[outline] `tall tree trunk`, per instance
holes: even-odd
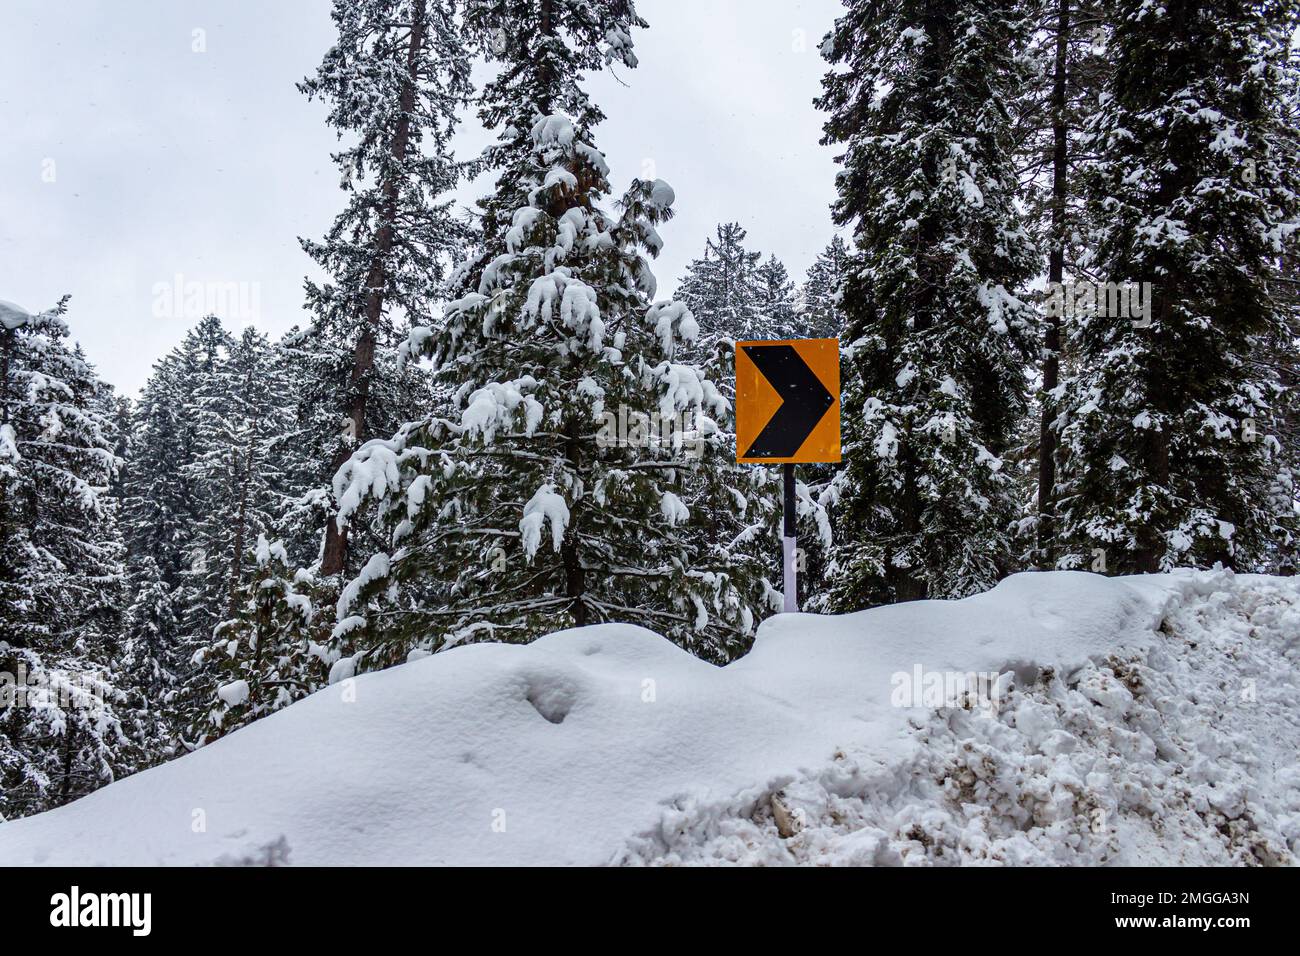
[[[73,768],[76,746],[77,726],[75,722],[70,722],[66,728],[63,736],[62,761],[62,778],[60,783],[58,805],[63,805],[69,802],[71,797]]]
[[[918,482],[918,469],[913,451],[908,447],[901,451],[903,480],[901,527],[906,539],[914,541],[921,535],[923,509]],[[921,571],[914,566],[901,568],[894,566],[892,554],[886,570],[886,580],[892,579],[895,603],[926,599],[929,595],[928,582]]]
[[[365,424],[377,339],[385,304],[386,276],[385,262],[393,246],[394,229],[401,184],[395,175],[390,174],[383,186],[384,201],[381,222],[374,239],[374,253],[366,283],[365,327],[356,344],[349,382],[352,397],[347,417],[350,421],[350,438],[341,442],[331,464],[332,475],[347,462],[356,444],[366,441]],[[418,82],[417,67],[424,40],[426,0],[415,0],[407,56],[407,81],[400,98],[401,113],[395,128],[390,154],[395,161],[401,161],[406,155],[410,137],[410,117],[414,109]],[[347,527],[340,527],[336,515],[328,519],[320,573],[327,576],[342,572],[346,563],[349,539]]]
[[[260,412],[250,420],[247,445],[245,449],[245,468],[239,490],[239,506],[232,548],[229,584],[228,617],[234,617],[238,608],[239,594],[242,583],[242,561],[247,533],[247,516],[249,499],[254,478],[256,438],[260,419]],[[246,378],[246,394],[251,394],[252,385],[251,374]],[[233,463],[237,470],[238,456],[232,449]]]
[[[552,110],[552,93],[555,87],[555,78],[553,70],[553,63],[548,51],[544,56],[539,73],[539,77],[541,81],[541,95],[537,107],[543,115],[549,115]],[[540,9],[540,32],[543,37],[553,37],[555,33],[555,26],[553,16],[553,0],[541,0]]]
[[[1060,315],[1048,315],[1043,344],[1042,391],[1038,467],[1038,563],[1049,568],[1054,565],[1056,520],[1056,463],[1057,437],[1051,425],[1058,410],[1051,394],[1059,384],[1062,322]],[[1067,66],[1070,24],[1070,0],[1058,0],[1057,27],[1055,41],[1055,63],[1052,98],[1053,134],[1053,180],[1051,210],[1051,243],[1049,255],[1049,282],[1062,282],[1066,233],[1066,210],[1068,162],[1066,113],[1067,103]]]
[[[584,518],[581,498],[573,501],[570,513],[570,520],[562,543],[561,558],[565,576],[565,593],[570,599],[570,608],[574,626],[585,626],[589,621],[588,607],[584,599],[586,588],[586,576],[580,549],[580,539]],[[576,476],[582,476],[583,463],[582,448],[577,425],[571,422],[565,429],[564,453],[566,462]]]
[[[253,450],[253,439],[251,433],[244,451],[244,466],[243,479],[239,484],[239,514],[235,522],[235,532],[234,541],[230,548],[230,601],[227,610],[227,617],[233,618],[239,607],[239,589],[243,587],[243,556],[248,534],[248,498],[252,492],[252,480],[256,454]],[[256,435],[257,419],[252,420],[252,433]]]

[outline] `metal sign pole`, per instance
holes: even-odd
[[[793,463],[784,463],[783,468],[783,532],[784,600],[783,609],[785,613],[798,612],[796,552],[796,499]]]

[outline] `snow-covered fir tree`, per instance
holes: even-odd
[[[826,77],[819,105],[830,114],[824,141],[842,146],[835,217],[840,226],[852,225],[858,250],[843,283],[843,390],[845,466],[824,498],[837,512],[830,603],[845,610],[888,601],[966,595],[988,588],[1009,568],[1008,526],[1014,511],[1014,490],[1001,456],[1025,407],[1024,367],[1034,314],[1016,295],[1034,267],[1033,246],[1017,214],[1007,106],[1016,91],[1018,55],[1027,31],[1014,2],[974,6],[950,0],[907,0],[891,4],[854,0],[823,43],[822,51],[835,68]]]
[[[215,625],[234,611],[252,567],[253,542],[273,525],[286,491],[271,446],[290,424],[282,399],[287,385],[279,379],[274,353],[265,336],[250,327],[228,342],[219,362],[195,381],[188,413],[194,429],[195,457],[183,467],[181,476],[201,504],[188,535],[193,557],[186,579],[184,618],[186,632],[206,645]]]
[[[304,489],[291,485],[282,465],[287,458],[280,443],[291,430],[290,383],[285,379],[279,354],[262,335],[249,327],[237,338],[227,333],[218,317],[207,316],[188,332],[180,345],[156,364],[132,417],[132,432],[121,483],[125,533],[129,551],[129,594],[123,626],[141,677],[155,692],[170,696],[173,713],[180,715],[179,689],[186,686],[185,698],[207,697],[213,677],[195,666],[194,653],[211,645],[214,626],[235,612],[253,570],[253,541],[278,520],[285,498]]]
[[[1282,257],[1281,274],[1276,287],[1285,309],[1283,325],[1265,341],[1265,360],[1283,388],[1281,401],[1275,411],[1276,431],[1282,457],[1278,472],[1275,507],[1281,513],[1291,512],[1300,516],[1300,251],[1293,250]],[[1282,574],[1300,574],[1300,537],[1283,524],[1282,533],[1274,540],[1266,565],[1267,570]],[[1300,102],[1293,93],[1289,98],[1291,123],[1294,128],[1300,120]],[[1300,70],[1293,84],[1300,84]]]
[[[369,495],[380,496],[393,529],[392,548],[375,555],[344,591],[337,609],[340,650],[369,667],[393,663],[414,650],[432,650],[472,639],[524,641],[560,628],[609,620],[642,621],[703,656],[724,660],[744,646],[771,591],[743,551],[712,545],[703,537],[715,508],[744,509],[741,493],[719,486],[714,462],[733,453],[713,419],[727,413],[727,404],[698,368],[680,361],[680,348],[698,333],[689,310],[674,301],[652,304],[656,281],[642,252],[660,249],[656,226],[671,215],[672,191],[663,181],[634,181],[612,215],[600,206],[608,190],[606,160],[567,116],[540,118],[531,128],[535,157],[517,193],[528,196],[483,272],[477,291],[449,304],[441,328],[413,332],[412,348],[434,357],[442,374],[460,384],[450,413],[406,426],[392,441],[371,441],[342,470],[335,486],[345,510]]]
[[[581,87],[586,73],[620,65],[632,70],[638,65],[630,31],[648,26],[637,14],[633,0],[465,0],[463,11],[465,36],[497,71],[478,98],[478,120],[497,137],[474,164],[474,169],[497,171],[494,192],[480,201],[480,241],[474,254],[450,284],[454,296],[475,290],[488,261],[513,225],[514,213],[530,200],[522,190],[532,181],[534,146],[531,130],[537,121],[554,113],[566,115],[575,127],[577,140],[585,143],[605,115]]]
[[[282,397],[288,417],[279,433],[270,435],[267,454],[276,464],[286,495],[276,516],[274,538],[281,541],[295,566],[312,567],[321,560],[323,540],[322,529],[336,511],[331,492],[331,456],[340,422],[332,403],[336,385],[346,378],[331,371],[346,367],[351,353],[346,347],[334,346],[310,331],[294,328],[274,345],[274,373],[288,389]],[[391,434],[401,423],[418,416],[433,400],[432,377],[424,367],[412,364],[399,368],[397,350],[385,346],[376,353],[367,406],[378,434]],[[368,522],[354,520],[348,524],[349,550],[354,543],[364,554],[379,542]],[[321,586],[331,586],[338,582],[326,578]]]
[[[81,618],[78,624],[80,636],[94,646],[103,646],[114,652],[119,647],[126,607],[130,595],[125,567],[126,548],[121,526],[122,502],[118,477],[124,463],[119,454],[129,448],[129,437],[124,433],[119,400],[112,386],[101,380],[79,343],[72,347],[70,369],[84,372],[84,378],[70,376],[75,393],[85,406],[85,415],[98,425],[96,455],[106,448],[112,457],[105,484],[99,493],[101,522],[91,531],[98,543],[99,560],[84,568],[91,573],[92,586],[83,589],[80,605]],[[75,391],[77,385],[84,391]]]
[[[331,13],[339,36],[314,74],[299,85],[302,92],[329,104],[328,122],[346,143],[333,157],[349,200],[322,242],[302,240],[303,249],[331,276],[326,284],[307,283],[307,305],[315,317],[294,346],[310,354],[303,396],[313,404],[301,417],[299,433],[329,466],[322,477],[332,474],[362,441],[391,432],[414,411],[401,402],[402,386],[387,379],[394,365],[384,357],[408,326],[431,324],[433,296],[451,261],[469,236],[446,196],[461,176],[449,148],[459,107],[469,95],[469,63],[451,0],[335,0]],[[320,560],[323,575],[335,575],[347,569],[349,526],[330,517]]]
[[[761,253],[747,250],[744,245],[747,231],[735,222],[718,224],[714,237],[706,239],[704,256],[689,263],[675,296],[691,309],[701,327],[701,354],[711,358],[719,348],[728,349],[733,340],[771,338],[760,304],[762,292],[757,274],[760,267]]]
[[[1038,374],[1039,386],[1032,398],[1031,417],[1022,424],[1022,447],[1017,457],[1025,483],[1020,530],[1024,540],[1020,547],[1029,566],[1051,568],[1059,549],[1057,515],[1057,434],[1062,368],[1071,364],[1065,349],[1074,314],[1064,314],[1055,291],[1089,273],[1086,261],[1095,247],[1096,231],[1080,186],[1082,175],[1096,159],[1083,141],[1085,123],[1095,114],[1110,65],[1107,58],[1108,25],[1105,4],[1087,0],[1034,0],[1026,6],[1033,26],[1025,63],[1032,74],[1012,112],[1018,119],[1014,134],[1026,219],[1046,258],[1046,294],[1043,298]]]
[[[157,567],[159,579],[170,592],[190,581],[208,557],[194,546],[193,535],[204,513],[204,501],[187,475],[201,456],[197,414],[200,387],[216,379],[234,342],[217,317],[207,315],[188,331],[180,344],[155,364],[133,414],[133,434],[122,482],[124,532],[130,555],[151,558]]]
[[[258,344],[257,367],[275,383],[257,417],[242,416],[246,467],[228,516],[214,515],[205,527],[221,542],[204,550],[220,555],[218,569],[207,568],[209,620],[218,621],[215,650],[212,629],[190,629],[199,648],[185,708],[187,743],[200,742],[311,691],[322,680],[307,661],[298,674],[253,672],[274,667],[310,641],[312,616],[295,610],[299,602],[330,599],[336,574],[346,571],[352,548],[373,549],[380,541],[354,511],[341,521],[328,479],[362,441],[374,435],[386,435],[427,408],[432,396],[429,376],[415,365],[399,371],[394,346],[412,323],[428,324],[441,279],[471,233],[445,196],[461,176],[448,145],[457,122],[456,110],[469,97],[469,63],[452,3],[442,0],[337,0],[332,12],[339,39],[299,90],[329,105],[328,122],[348,144],[333,156],[349,199],[322,242],[301,240],[303,247],[331,277],[324,284],[306,283],[311,324],[284,337],[265,363]],[[221,716],[231,705],[218,695],[234,667],[247,668],[256,699],[227,721]],[[313,565],[292,574],[294,593],[268,585],[269,566]],[[268,680],[281,689],[264,700],[256,689]],[[233,473],[218,466],[217,474],[228,481]],[[268,609],[272,599],[293,603]],[[278,539],[273,547],[264,544],[273,531]]]
[[[0,622],[0,816],[16,816],[59,805],[109,781],[132,764],[132,742],[123,731],[116,709],[126,698],[112,667],[118,648],[116,617],[123,598],[122,544],[108,487],[117,466],[108,396],[80,349],[68,345],[65,298],[53,309],[35,316],[7,303],[0,304]]]
[[[844,239],[836,234],[810,267],[804,281],[799,289],[795,308],[801,337],[837,337],[843,325],[843,315],[838,296],[849,262],[849,253]]]
[[[171,590],[166,584],[155,560],[150,555],[132,556],[129,570],[128,591],[131,597],[123,623],[123,634],[132,651],[128,665],[137,683],[159,702],[164,702],[164,697],[176,684],[175,662],[182,644],[181,629]]]
[[[270,542],[260,533],[252,550],[251,582],[237,592],[243,601],[216,629],[209,646],[198,654],[205,672],[213,676],[205,685],[206,693],[196,699],[183,736],[187,747],[200,745],[299,699],[325,683],[324,649],[310,638],[317,613],[311,598],[316,586],[309,570],[292,568],[290,559],[281,541]]]
[[[795,287],[784,264],[774,255],[770,255],[755,271],[755,278],[758,291],[757,304],[758,310],[763,319],[762,337],[777,339],[796,337],[808,337],[796,321]]]
[[[1273,288],[1280,258],[1297,226],[1297,132],[1282,119],[1290,41],[1297,22],[1294,3],[1124,1],[1117,5],[1110,51],[1116,62],[1103,107],[1090,129],[1090,148],[1099,158],[1086,186],[1101,232],[1091,271],[1102,291],[1078,299],[1070,345],[1079,365],[1061,400],[1061,533],[1068,545],[1061,564],[1137,573],[1219,561],[1248,569],[1264,561],[1269,542],[1294,533],[1294,513],[1278,485],[1289,480],[1274,432],[1279,381],[1262,359],[1267,338],[1279,335],[1287,312]]]
[[[274,445],[289,428],[291,417],[282,397],[289,391],[275,353],[264,335],[250,327],[229,341],[226,352],[208,374],[195,380],[191,412],[195,433],[195,457],[181,471],[201,507],[188,533],[193,558],[172,606],[180,610],[181,648],[185,687],[178,698],[177,712],[205,709],[220,675],[203,653],[211,645],[217,624],[233,617],[257,585],[254,541],[271,530],[289,492]]]

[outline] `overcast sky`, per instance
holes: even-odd
[[[130,393],[138,391],[155,360],[177,343],[196,315],[184,286],[200,282],[209,294],[226,284],[230,327],[252,323],[274,335],[303,320],[302,280],[313,269],[295,237],[320,237],[343,202],[328,152],[336,145],[321,106],[298,94],[294,83],[312,71],[334,38],[328,0],[3,0],[0,29],[0,297],[38,312],[71,292],[70,326],[106,379]],[[825,68],[816,48],[839,9],[839,0],[637,0],[651,28],[635,35],[640,68],[592,77],[587,88],[609,117],[595,136],[610,162],[615,192],[648,171],[674,185],[678,217],[661,230],[666,245],[655,269],[666,296],[719,220],[737,220],[749,230],[749,248],[779,255],[797,280],[830,237],[834,168],[831,149],[818,145],[822,119],[811,103]],[[477,151],[483,132],[472,126],[460,137],[466,150]]]

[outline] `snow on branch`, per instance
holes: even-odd
[[[526,557],[531,561],[540,546],[543,525],[548,520],[551,525],[552,545],[556,553],[560,550],[565,531],[570,519],[570,512],[563,498],[555,492],[554,486],[550,483],[543,484],[525,506],[524,513],[519,525],[522,543]]]
[[[337,520],[340,528],[346,526],[347,521],[368,495],[380,500],[400,486],[399,456],[404,447],[404,441],[397,439],[391,440],[375,439],[368,442],[355,452],[349,460],[342,465],[333,480],[333,491],[338,504]]]

